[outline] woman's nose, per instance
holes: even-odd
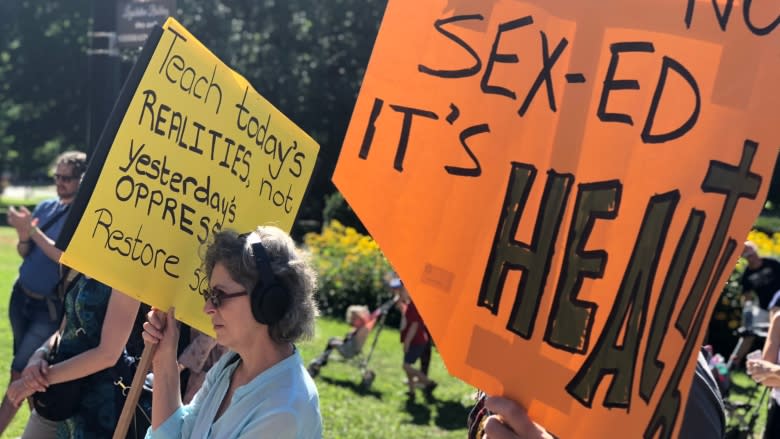
[[[205,302],[203,308],[203,312],[209,315],[215,313],[217,308],[215,307],[211,301],[212,300],[205,300]]]

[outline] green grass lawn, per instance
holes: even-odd
[[[11,288],[16,277],[21,259],[15,250],[16,236],[14,229],[7,227],[0,227],[0,390],[4,395],[10,376],[10,366],[12,358],[12,337],[8,315],[8,306]],[[2,438],[14,438],[20,436],[24,428],[29,412],[25,404],[18,413],[15,419],[2,436]]]
[[[749,376],[739,370],[731,373],[732,385],[726,400],[736,403],[750,403],[753,409],[747,410],[741,409],[734,412],[728,421],[728,426],[736,426],[747,427],[752,421],[755,425],[752,430],[754,433],[753,438],[757,439],[761,437],[766,421],[768,402],[771,397],[770,392],[767,392],[762,404],[756,409],[759,403],[762,393],[763,388],[759,389],[756,384]]]

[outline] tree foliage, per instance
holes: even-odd
[[[179,0],[180,21],[220,58],[241,74],[266,98],[314,138],[321,146],[319,159],[312,178],[309,193],[301,208],[301,216],[320,219],[325,196],[334,190],[330,180],[386,4],[386,0],[331,0],[326,2],[309,0],[275,0],[221,1]]]
[[[320,219],[325,196],[334,190],[330,180],[387,0],[333,0],[326,2],[310,0],[178,0],[177,18],[222,60],[244,76],[263,95],[320,143],[321,151],[307,198],[301,210],[303,217]],[[24,0],[0,3],[0,169],[22,178],[42,173],[56,153],[69,148],[85,149],[88,100],[87,59],[90,2],[86,0],[61,0],[42,2]],[[138,51],[124,51],[121,71],[129,71]]]
[[[53,157],[60,151],[71,148],[84,149],[86,113],[86,73],[87,66],[86,49],[89,18],[89,2],[85,0],[53,1],[42,2],[30,0],[0,2],[0,171],[8,171],[19,178],[28,179],[44,173]]]

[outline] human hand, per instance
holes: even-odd
[[[780,365],[778,365],[768,361],[760,359],[752,359],[747,361],[747,372],[757,383],[761,383],[768,378],[772,376],[780,376]]]
[[[30,360],[25,368],[22,372],[22,380],[28,383],[28,387],[34,388],[38,391],[45,391],[49,384],[47,375],[49,367],[47,360],[41,357],[40,354],[35,354]]]
[[[492,413],[485,422],[483,439],[554,439],[542,426],[533,422],[528,416],[524,408],[510,399],[499,397],[488,397],[485,402],[485,407]]]
[[[37,391],[45,391],[45,389],[41,390],[37,390],[28,386],[30,382],[23,378],[21,378],[11,383],[6,392],[7,397],[14,407],[18,408],[25,399],[32,395]]]
[[[12,206],[8,208],[7,215],[7,220],[8,224],[14,227],[18,231],[26,233],[32,227],[31,224],[33,220],[31,212],[26,207],[22,206],[18,208]]]
[[[147,321],[143,325],[144,331],[142,335],[147,344],[157,345],[155,352],[154,359],[163,358],[172,359],[175,363],[177,356],[177,348],[179,336],[179,328],[175,318],[175,308],[171,307],[167,313],[154,308],[147,314]]]

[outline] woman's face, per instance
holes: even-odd
[[[215,307],[211,301],[207,300],[204,305],[204,311],[211,319],[217,342],[234,350],[243,344],[249,342],[260,333],[258,329],[259,323],[257,323],[252,314],[249,294],[239,294],[247,293],[246,288],[231,277],[228,271],[222,263],[218,262],[214,267],[211,274],[209,284],[212,291],[220,296],[220,302],[219,307]],[[234,297],[225,297],[232,294]]]

